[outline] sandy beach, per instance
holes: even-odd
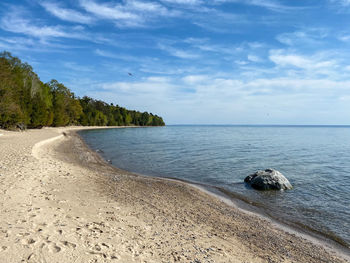
[[[186,183],[137,175],[109,166],[95,153],[89,150],[75,131],[82,128],[48,128],[18,132],[0,131],[0,263],[25,262],[42,263],[68,262],[244,262],[349,262],[346,256],[324,245],[320,245],[285,231],[269,221],[253,214],[244,212],[201,190]]]

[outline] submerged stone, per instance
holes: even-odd
[[[247,183],[253,188],[259,190],[283,190],[292,189],[292,186],[288,180],[283,174],[276,170],[272,169],[267,169],[263,170],[260,170],[246,177],[244,180]]]

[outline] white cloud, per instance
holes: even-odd
[[[350,81],[333,81],[328,79],[264,78],[248,81],[232,78],[214,78],[204,75],[189,75],[182,78],[183,84],[176,78],[151,77],[132,82],[120,82],[99,84],[104,89],[95,92],[94,96],[111,102],[116,101],[123,101],[127,107],[150,111],[156,113],[161,113],[167,123],[177,123],[180,119],[182,123],[233,123],[271,123],[271,116],[273,123],[286,124],[298,124],[303,123],[312,124],[323,123],[324,118],[340,123],[339,113],[347,107],[348,99],[348,91],[350,87]],[[202,106],[205,101],[205,107]]]
[[[183,42],[187,44],[188,44],[195,49],[198,49],[205,52],[222,53],[222,54],[231,55],[236,54],[236,53],[241,51],[241,47],[239,46],[225,45],[212,44],[208,39],[188,38],[183,41]]]
[[[214,41],[207,38],[187,38],[181,42],[188,44],[194,50],[201,51],[204,55],[204,52],[213,54],[214,55],[220,54],[221,55],[220,59],[230,61],[234,60],[236,64],[247,64],[249,61],[254,62],[261,62],[263,59],[259,56],[251,54],[249,52],[259,53],[264,46],[264,44],[259,42],[247,42],[243,41],[242,43],[234,43],[216,44]],[[248,57],[248,61],[245,61],[242,59],[236,59],[242,55]],[[218,60],[218,57],[215,57],[215,60]],[[207,54],[205,55],[211,55]]]
[[[182,79],[184,83],[194,85],[192,84],[197,84],[205,82],[208,78],[206,75],[189,75],[182,78]]]
[[[199,54],[195,52],[173,47],[169,45],[162,44],[158,44],[159,49],[163,50],[170,54],[172,56],[184,59],[194,59],[199,58]]]
[[[280,42],[286,45],[291,46],[298,46],[302,45],[304,46],[308,45],[313,47],[320,46],[320,45],[325,38],[329,36],[329,33],[327,29],[323,28],[307,28],[309,29],[301,30],[297,31],[288,33],[284,33],[277,35],[276,39]]]
[[[337,37],[337,39],[343,42],[348,43],[350,42],[350,35],[347,31],[347,33],[342,32],[344,33],[339,33]]]
[[[269,59],[277,65],[283,67],[289,67],[291,66],[302,69],[311,70],[323,69],[334,68],[338,65],[337,64],[334,60],[325,60],[314,55],[315,56],[310,56],[306,57],[301,55],[294,54],[290,54],[287,52],[283,50],[271,50],[270,53]]]
[[[188,5],[192,6],[195,5],[199,5],[203,3],[201,0],[161,0],[161,1],[169,4],[173,4]]]
[[[74,62],[65,62],[64,61],[63,66],[66,68],[70,70],[81,72],[93,72],[94,70],[95,69],[91,66],[84,65],[80,65]]]
[[[170,78],[166,77],[161,77],[157,76],[157,77],[152,76],[154,77],[149,77],[148,76],[147,81],[151,82],[164,83],[168,83],[170,80]]]
[[[134,0],[127,0],[117,4],[115,3],[98,3],[93,0],[80,0],[80,5],[88,12],[94,15],[99,18],[104,19],[111,20],[115,22],[117,27],[141,27],[146,26],[146,22],[154,18],[159,17],[170,17],[179,15],[179,12],[171,11],[164,6],[158,3],[154,2],[146,2]]]
[[[21,33],[32,36],[39,37],[68,37],[68,34],[62,30],[62,28],[58,26],[45,26],[41,27],[33,25],[31,25],[29,21],[12,14],[12,15],[5,16],[1,21],[1,28],[7,31],[13,32],[16,33]]]
[[[147,2],[143,2],[132,0],[128,0],[130,1],[127,1],[125,6],[123,7],[128,10],[140,12],[145,13],[152,13],[158,15],[166,15],[170,13],[167,8],[164,7],[157,3]]]
[[[141,82],[126,82],[104,83],[99,86],[105,91],[111,91],[116,92],[121,95],[129,95],[139,97],[148,96],[152,96],[156,95],[155,98],[158,96],[163,96],[172,89],[172,85],[164,78],[154,77],[150,77]]]
[[[272,51],[269,58],[272,61],[276,64],[283,67],[288,66],[293,66],[301,68],[305,68],[310,67],[311,63],[312,62],[308,59],[298,55],[288,54],[290,55],[281,54],[281,52],[277,51]]]
[[[39,43],[33,39],[29,38],[18,37],[14,37],[8,38],[10,37],[3,38],[5,37],[0,37],[0,47],[7,50],[16,49],[27,49],[32,48],[36,45]]]
[[[96,54],[103,57],[114,58],[118,58],[118,56],[116,54],[106,51],[100,49],[96,49],[95,51],[95,55]]]
[[[91,13],[101,18],[116,20],[123,20],[130,21],[130,23],[136,23],[141,22],[142,18],[138,15],[134,14],[123,9],[121,5],[101,4],[99,4],[91,0],[81,0],[80,3],[81,5],[86,11]]]
[[[295,41],[300,39],[304,40],[306,37],[306,33],[304,32],[300,32],[300,31],[298,32],[288,33],[284,33],[277,36],[276,39],[280,42],[287,45],[294,45]]]
[[[295,8],[289,6],[283,5],[277,1],[267,0],[262,1],[260,0],[251,0],[247,1],[249,5],[254,5],[262,7],[275,11],[286,11],[295,10]]]
[[[127,62],[140,63],[146,63],[153,58],[151,58],[143,56],[133,56],[128,54],[120,53],[114,53],[109,51],[98,49],[97,48],[94,52],[95,54],[99,56],[104,57],[111,60],[122,60]],[[110,68],[113,65],[109,65]]]
[[[234,63],[236,63],[238,65],[245,65],[249,63],[249,62],[242,60],[235,60]]]
[[[258,49],[264,47],[264,43],[260,42],[248,42],[247,44],[250,48],[254,50],[254,49]]]
[[[247,59],[252,62],[261,62],[261,60],[258,56],[250,54],[247,56]]]
[[[283,12],[296,10],[300,10],[302,8],[298,7],[294,7],[281,4],[279,1],[269,0],[215,0],[214,3],[238,3],[248,5],[256,6],[268,9],[272,11],[279,12]]]
[[[68,50],[69,49],[70,50],[75,47],[59,43],[51,42],[50,42],[45,39],[33,37],[0,37],[0,49],[4,50],[15,51],[23,51],[24,54],[28,53],[29,51],[38,52],[51,52],[53,51],[57,53],[64,52]],[[24,53],[25,50],[26,53]]]
[[[61,26],[56,26],[38,25],[34,24],[29,20],[22,17],[26,16],[22,12],[18,11],[13,11],[2,17],[0,23],[0,27],[4,30],[15,33],[18,33],[34,37],[41,38],[48,38],[52,37],[57,38],[77,38],[81,39],[86,37],[81,33],[81,28],[77,27],[69,28],[69,30]]]
[[[77,11],[70,9],[63,8],[56,3],[52,2],[41,2],[40,4],[50,13],[55,16],[62,20],[71,22],[75,22],[83,24],[90,24],[93,22],[93,18],[89,16],[83,14]]]
[[[349,6],[350,4],[350,0],[330,0],[331,3],[334,3],[339,4],[343,6]]]

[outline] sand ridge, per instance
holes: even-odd
[[[86,149],[85,145],[73,131],[79,128],[49,128],[40,130],[32,130],[25,132],[4,132],[0,139],[0,262],[186,262],[347,262],[330,252],[305,240],[277,229],[258,218],[233,208],[207,194],[184,183],[134,175],[108,166],[94,153]],[[61,135],[64,130],[67,136]]]

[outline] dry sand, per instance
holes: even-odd
[[[94,153],[88,150],[85,145],[75,133],[73,128],[46,128],[41,130],[30,130],[26,132],[16,132],[0,131],[0,231],[0,262],[8,263],[17,262],[43,262],[47,263],[64,262],[234,262],[347,262],[334,252],[277,228],[267,221],[250,213],[245,213],[200,190],[185,183],[135,175],[112,167],[106,164]]]

